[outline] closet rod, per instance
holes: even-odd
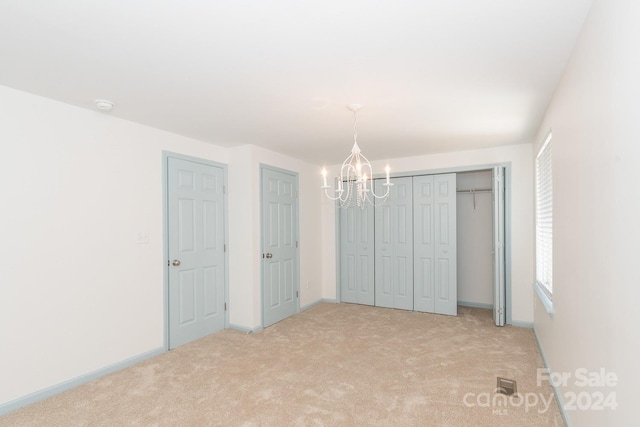
[[[474,189],[472,190],[457,190],[458,193],[473,193],[488,192],[492,192],[492,189]]]

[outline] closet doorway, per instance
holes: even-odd
[[[506,176],[508,166],[493,166],[445,171],[454,176],[455,192],[453,205],[457,209],[451,234],[454,238],[452,248],[456,258],[451,276],[456,283],[452,287],[454,299],[451,304],[454,308],[458,305],[493,309],[495,324],[502,327],[507,321],[507,254],[506,250],[507,236],[508,210],[505,203],[507,182]],[[385,277],[378,277],[382,272],[377,264],[381,243],[375,226],[380,220],[380,208],[351,208],[338,210],[338,293],[340,301],[362,304],[389,306],[380,300],[378,286]],[[421,283],[416,283],[415,265],[414,261],[413,276],[413,306],[394,307],[422,311],[418,306],[416,287],[420,287]],[[394,179],[420,179],[424,176],[445,176],[440,174],[410,173]],[[411,237],[416,241],[420,228],[416,226]],[[413,257],[420,255],[414,244]],[[419,216],[414,206],[414,217]]]
[[[504,167],[496,167],[484,170],[457,173],[457,244],[458,265],[457,269],[458,285],[458,305],[493,309],[496,326],[504,326],[506,317],[505,300],[505,273],[504,250],[505,233],[504,184]]]

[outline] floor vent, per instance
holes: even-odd
[[[517,394],[517,385],[515,380],[508,379],[499,377],[497,377],[497,392],[503,394],[510,396]]]

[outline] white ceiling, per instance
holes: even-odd
[[[300,1],[288,0],[172,0],[1,0],[0,5],[0,84],[94,110],[94,98],[105,98],[117,103],[112,115],[223,146],[254,144],[318,164],[341,163],[352,146],[352,116],[344,105],[357,102],[365,105],[358,118],[360,147],[371,160],[526,142],[531,142],[593,0],[422,0],[400,1],[343,0]]]

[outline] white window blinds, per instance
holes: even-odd
[[[553,290],[552,275],[553,225],[552,169],[552,147],[551,140],[552,136],[550,132],[536,159],[536,281],[543,288],[550,298]]]

